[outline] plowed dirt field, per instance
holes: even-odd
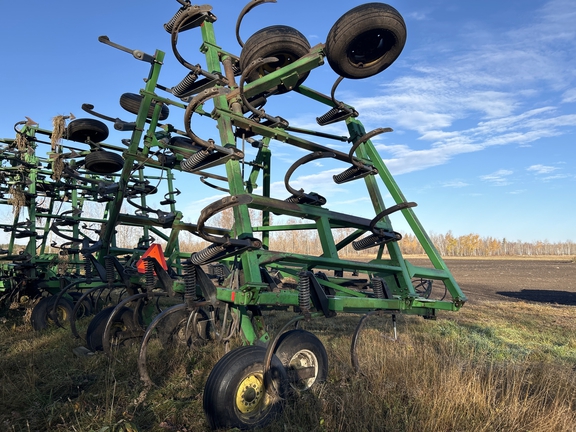
[[[560,257],[543,259],[515,258],[508,259],[500,258],[490,259],[448,258],[444,259],[455,279],[469,299],[469,305],[479,301],[494,300],[527,301],[545,303],[553,303],[565,305],[576,305],[576,263],[572,261],[572,257]],[[428,266],[425,259],[408,257],[409,261],[416,265]]]

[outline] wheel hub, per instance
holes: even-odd
[[[309,378],[300,380],[292,385],[299,390],[307,390],[313,385],[317,378],[318,374],[318,362],[316,357],[312,351],[304,349],[299,351],[294,355],[290,361],[289,366],[290,368],[295,370],[309,368],[313,368],[314,372],[313,376]]]
[[[395,44],[396,40],[394,36],[391,32],[379,29],[375,29],[364,33],[355,38],[350,44],[348,52],[348,57],[353,64],[366,66],[376,61],[386,54]]]
[[[247,377],[240,383],[237,394],[236,401],[236,405],[239,411],[243,414],[247,414],[256,410],[263,400],[265,395],[264,387],[262,378],[260,375],[252,374]]]

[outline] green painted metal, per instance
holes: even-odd
[[[293,127],[283,122],[268,122],[253,115],[241,96],[241,89],[245,98],[282,97],[268,92],[279,85],[291,88],[302,75],[324,65],[324,45],[318,44],[306,55],[240,87],[234,70],[239,58],[217,45],[214,20],[206,18],[194,31],[199,37],[198,45],[206,63],[205,80],[202,89],[181,98],[175,97],[172,89],[159,84],[166,53],[158,50],[153,55],[133,56],[150,64],[148,75],[139,94],[142,98],[126,147],[98,142],[99,148],[123,156],[124,164],[119,174],[103,175],[87,171],[81,162],[92,151],[64,142],[55,153],[74,152],[66,161],[67,176],[59,180],[51,179],[50,157],[37,156],[37,135],[51,137],[52,131],[24,124],[18,133],[30,137],[29,152],[24,156],[14,148],[15,139],[4,139],[3,157],[9,162],[0,170],[8,180],[2,187],[5,193],[12,184],[24,189],[30,198],[25,206],[30,223],[28,228],[42,238],[37,254],[36,238],[30,238],[24,249],[30,257],[31,268],[25,268],[15,260],[16,230],[12,230],[8,254],[1,262],[4,290],[11,278],[54,292],[60,291],[60,283],[52,267],[57,254],[48,254],[47,238],[54,224],[69,221],[73,243],[70,268],[61,276],[78,282],[80,288],[93,287],[92,281],[82,281],[83,255],[93,255],[101,266],[113,255],[129,273],[129,289],[135,292],[146,290],[145,276],[134,271],[135,264],[152,242],[153,235],[163,240],[170,287],[158,275],[154,276],[155,291],[169,289],[178,294],[186,293],[186,275],[182,269],[191,263],[205,270],[208,264],[218,262],[230,269],[231,276],[220,278],[197,279],[196,296],[190,303],[213,309],[227,305],[240,326],[243,337],[247,343],[268,342],[264,318],[253,311],[279,307],[298,308],[301,294],[297,289],[276,288],[270,275],[277,273],[305,286],[302,270],[310,270],[328,309],[322,311],[322,304],[313,304],[313,316],[333,316],[332,312],[361,313],[380,310],[434,317],[437,310],[457,311],[467,300],[410,206],[399,210],[428,256],[432,267],[415,266],[404,257],[396,237],[383,238],[395,235],[389,216],[383,216],[380,221],[329,210],[329,206],[292,197],[287,201],[272,197],[277,142],[291,146],[300,153],[329,155],[345,169],[354,163],[375,170],[361,181],[371,202],[374,217],[392,206],[407,203],[406,199],[371,141],[367,140],[357,147],[353,156],[339,149],[343,142],[354,143],[367,133],[362,124],[354,115],[346,120],[348,135],[344,136]],[[202,176],[222,182],[229,195],[216,203],[217,212],[232,209],[233,224],[229,230],[186,221],[177,204],[176,189],[180,181],[189,182],[190,176]],[[163,106],[169,106],[173,117],[183,113],[204,89],[217,89],[213,98],[198,104],[192,114],[210,119],[216,124],[217,135],[201,141],[213,144],[200,145],[195,137],[160,119]],[[147,182],[156,182],[168,191],[169,202],[155,216],[146,193],[135,194],[140,210],[123,210],[134,190]],[[284,232],[314,233],[321,247],[321,253],[295,253],[290,247],[282,249],[274,235]],[[451,298],[438,300],[422,297],[414,287],[414,278],[430,279],[445,286]],[[345,249],[360,243],[374,231],[380,235],[369,260],[345,256]],[[184,231],[208,239],[209,247],[199,252],[182,251],[179,238]],[[301,84],[295,90],[302,96],[330,108],[338,105],[332,98]],[[131,247],[118,247],[117,230],[124,227],[141,228],[140,239]],[[81,240],[91,237],[81,228],[83,223],[100,225],[97,247],[85,251]],[[88,216],[86,209],[90,201],[105,203],[102,217]],[[374,290],[376,277],[382,279],[391,295],[382,299]],[[66,201],[76,212],[68,219],[57,209]],[[242,149],[252,145],[259,150],[253,161],[248,161]],[[48,206],[38,213],[37,196],[50,197]],[[208,161],[191,166],[202,150],[208,153]],[[349,231],[337,242],[335,233],[343,228]],[[14,227],[23,221],[23,215],[14,215]],[[318,144],[313,137],[320,137],[331,144]],[[20,171],[24,171],[30,182],[25,184]],[[116,275],[115,286],[126,281]],[[287,223],[286,218],[297,218],[299,223]],[[216,249],[222,250],[214,257],[208,255]],[[43,224],[36,222],[39,217],[47,218]],[[392,196],[392,203],[386,203],[384,197]],[[51,195],[44,191],[51,188],[56,191]]]

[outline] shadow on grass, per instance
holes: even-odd
[[[497,294],[522,300],[543,303],[550,303],[564,305],[576,305],[576,293],[572,292],[555,290],[536,290],[522,289],[524,290],[511,292],[503,291],[497,292]]]

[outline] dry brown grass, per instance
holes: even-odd
[[[372,317],[367,322],[359,343],[362,374],[356,374],[350,363],[350,338],[359,316],[341,314],[336,318],[303,323],[303,328],[313,331],[324,343],[329,355],[330,369],[327,382],[313,391],[288,400],[282,418],[265,429],[270,432],[309,431],[576,431],[576,323],[576,309],[565,306],[538,305],[521,302],[508,303],[484,302],[452,314],[446,313],[436,321],[425,321],[417,317],[398,316],[399,339],[393,342],[390,317]],[[128,424],[137,425],[141,431],[208,431],[202,408],[202,391],[209,371],[224,352],[223,346],[204,345],[191,350],[162,351],[154,341],[150,348],[150,372],[157,385],[146,392],[139,380],[136,366],[137,346],[125,347],[109,357],[101,354],[85,358],[74,357],[71,350],[80,344],[64,328],[35,333],[14,314],[0,327],[0,372],[2,382],[0,400],[0,429],[8,431],[98,431]],[[272,332],[276,331],[293,315],[281,312],[269,312],[266,317]],[[87,326],[87,320],[81,320],[80,326]]]

